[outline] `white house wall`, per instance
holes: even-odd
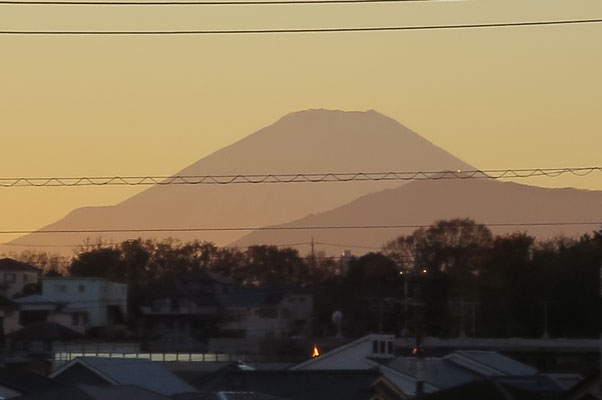
[[[100,327],[107,326],[108,322],[107,311],[107,306],[118,306],[121,310],[122,314],[126,316],[127,310],[127,285],[108,281],[101,279],[84,279],[62,278],[47,278],[42,280],[42,295],[55,302],[67,304],[67,311],[80,311],[88,313],[88,326],[93,327]]]

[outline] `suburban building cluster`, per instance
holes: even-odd
[[[538,399],[579,400],[599,399],[600,375],[587,376],[575,371],[544,371],[534,365],[542,349],[560,346],[568,359],[595,354],[599,344],[596,340],[564,342],[547,341],[471,342],[466,338],[453,342],[430,338],[430,352],[417,347],[410,338],[384,334],[372,334],[353,340],[340,337],[312,338],[313,299],[311,293],[293,288],[241,287],[231,280],[209,271],[198,271],[161,284],[138,296],[134,305],[126,284],[99,278],[43,277],[37,267],[3,258],[0,262],[0,313],[3,343],[0,373],[0,399],[48,400],[55,399],[227,400],[294,399],[404,400],[409,399]],[[261,357],[277,346],[291,346],[312,344],[302,359]],[[521,361],[508,355],[521,353]],[[135,313],[135,324],[129,318]]]
[[[257,353],[263,339],[283,340],[294,336],[305,337],[310,336],[313,313],[313,298],[311,294],[294,288],[276,287],[241,287],[230,279],[210,271],[193,272],[172,280],[162,282],[137,295],[133,302],[125,283],[113,282],[103,278],[59,277],[41,276],[40,270],[30,265],[10,259],[1,259],[0,264],[0,308],[3,333],[6,339],[4,359],[38,356],[46,353],[51,360],[51,355],[56,349],[98,348],[98,342],[118,339],[130,342],[129,348],[141,351],[216,352]],[[208,348],[211,344],[220,348]]]

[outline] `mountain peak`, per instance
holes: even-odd
[[[382,119],[396,122],[397,124],[402,125],[383,114],[371,109],[363,111],[355,110],[347,110],[333,109],[318,108],[314,109],[307,109],[291,112],[285,115],[275,123],[281,122],[311,120],[334,121],[338,120],[375,119]]]
[[[256,174],[336,173],[357,172],[472,169],[472,167],[426,140],[394,120],[373,110],[353,111],[311,109],[290,113],[268,126],[198,161],[176,174],[182,176]],[[262,226],[282,223],[338,207],[366,194],[401,185],[395,181],[274,185],[242,185],[154,186],[115,206],[107,207],[84,208],[51,225],[45,229],[133,229],[156,227]],[[176,236],[181,239],[210,240],[222,245],[240,238],[244,232],[229,231],[182,234]],[[57,237],[53,245],[69,240],[74,243],[72,236]],[[113,234],[111,239],[118,240],[129,238],[126,234]],[[34,234],[16,241],[27,244]]]

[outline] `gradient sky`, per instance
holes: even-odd
[[[402,32],[233,36],[142,37],[0,36],[0,176],[53,176],[171,174],[218,149],[274,122],[288,112],[309,108],[356,110],[374,109],[393,118],[479,169],[602,165],[602,24],[569,26]],[[0,6],[0,29],[126,29],[217,29],[441,24],[596,18],[602,17],[602,1],[522,1],[496,0],[362,5],[195,7],[81,7]],[[0,189],[0,230],[37,228],[54,221],[78,206],[115,204],[144,188],[26,188]],[[602,191],[602,173],[583,178],[534,179],[522,182],[548,186],[571,186]],[[16,237],[2,234],[0,243]]]

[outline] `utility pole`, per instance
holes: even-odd
[[[599,374],[602,375],[602,325],[601,323],[600,342],[600,370]],[[600,303],[602,306],[602,263],[600,266],[599,274],[600,272]],[[602,378],[599,385],[599,398],[602,399]],[[599,323],[601,322],[599,319]]]
[[[476,307],[478,303],[474,302],[472,304],[471,302],[472,319],[471,324],[472,332],[472,336],[476,338]]]
[[[466,302],[462,301],[460,301],[460,305],[461,311],[460,309],[461,314],[460,325],[460,331],[459,336],[460,338],[464,338],[466,337],[465,328],[465,306]]]
[[[403,332],[402,336],[408,336],[410,331],[409,330],[409,302],[408,281],[410,277],[408,271],[405,271],[405,275],[403,271],[399,273],[403,276],[404,286],[404,319],[402,332]]]
[[[422,288],[422,277],[418,275],[414,293],[418,302],[415,306],[416,326],[416,344],[413,352],[415,357],[416,365],[416,381],[415,398],[419,399],[424,393],[424,388],[425,370],[424,366],[423,325],[423,309],[416,310],[416,306],[421,307],[421,302],[423,293]]]
[[[550,338],[549,333],[549,326],[548,328],[549,322],[549,318],[548,313],[549,303],[548,301],[544,301],[544,328],[542,336],[543,339],[548,339]]]
[[[472,337],[476,337],[476,307],[479,303],[479,302],[459,300],[460,310],[460,315],[459,338],[467,338],[466,331],[466,306],[470,306],[471,315],[470,326],[470,334]]]
[[[378,328],[379,334],[382,334],[383,332],[383,300],[384,299],[380,298],[378,300],[379,307]]]

